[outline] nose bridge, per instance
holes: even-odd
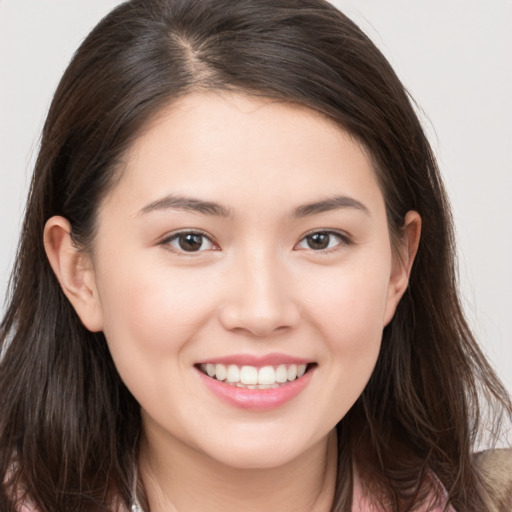
[[[287,275],[282,261],[275,247],[249,247],[238,255],[230,272],[229,291],[222,312],[222,318],[225,328],[245,330],[257,336],[267,336],[277,330],[292,327],[297,323],[299,317],[297,308],[289,286],[287,282]]]

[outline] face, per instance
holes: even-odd
[[[128,154],[122,177],[100,206],[92,258],[98,326],[103,329],[120,375],[141,406],[145,431],[154,444],[174,443],[234,467],[268,467],[282,464],[300,455],[325,438],[358,398],[372,373],[379,351],[383,327],[390,320],[407,281],[405,269],[393,260],[383,197],[368,155],[346,132],[310,109],[237,95],[193,94],[164,110],[139,137]]]

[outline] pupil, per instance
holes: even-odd
[[[329,244],[329,240],[330,236],[326,233],[315,233],[315,234],[308,236],[308,244],[311,249],[326,249]]]
[[[188,233],[190,234],[184,234],[179,237],[179,242],[180,248],[186,251],[196,251],[200,249],[202,245],[202,235],[198,234]]]

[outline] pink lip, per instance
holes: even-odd
[[[263,411],[278,408],[291,400],[299,394],[309,383],[316,367],[313,367],[301,377],[293,381],[281,385],[277,388],[265,389],[254,389],[240,388],[217,380],[209,377],[196,368],[196,370],[203,384],[215,395],[225,402],[237,408],[256,411]],[[268,362],[264,364],[272,364]]]
[[[291,364],[307,364],[313,362],[310,360],[304,359],[284,354],[275,353],[271,353],[263,356],[259,356],[246,354],[238,354],[221,357],[212,358],[207,360],[201,361],[200,364],[226,364],[224,365],[234,364],[240,366],[246,365],[249,366],[259,367],[284,364],[288,365]]]

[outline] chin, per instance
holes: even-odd
[[[286,465],[294,459],[294,454],[288,453],[277,453],[274,451],[268,451],[264,449],[252,450],[233,450],[228,454],[213,454],[216,460],[226,466],[240,470],[258,470],[278,468]]]
[[[267,436],[261,435],[254,435],[237,438],[226,436],[225,442],[221,443],[215,443],[215,447],[204,447],[204,452],[212,459],[224,465],[232,468],[249,470],[278,468],[286,465],[307,452],[311,448],[311,444],[305,439],[294,439],[289,436],[284,440],[282,435],[273,438],[269,435]]]

